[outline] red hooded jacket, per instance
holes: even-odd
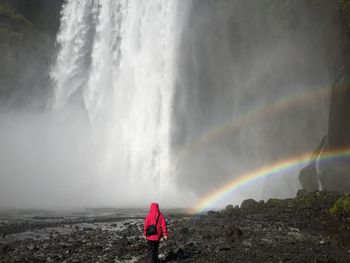
[[[163,215],[160,211],[159,209],[159,205],[156,203],[152,203],[150,207],[150,211],[145,219],[144,224],[144,236],[146,236],[146,231],[147,227],[153,224],[156,224],[156,222],[159,212],[160,214],[157,224],[157,235],[147,236],[147,240],[155,241],[159,241],[163,236],[168,236],[167,227],[165,219]]]

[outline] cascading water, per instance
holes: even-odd
[[[52,68],[51,76],[55,84],[51,107],[62,111],[70,104],[81,104],[85,110],[93,133],[102,139],[104,147],[101,153],[99,164],[103,174],[118,178],[114,186],[128,196],[118,198],[142,201],[148,194],[148,198],[159,198],[162,192],[169,194],[172,187],[170,141],[170,129],[174,82],[176,49],[179,23],[175,23],[177,19],[178,2],[157,0],[142,1],[124,0],[87,0],[70,0],[63,6],[60,31],[57,38],[60,48],[56,65]],[[129,196],[124,189],[129,189],[130,193],[137,194],[133,197]],[[157,194],[149,194],[151,188]]]

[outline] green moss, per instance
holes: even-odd
[[[322,193],[318,191],[310,192],[304,190],[302,191],[298,191],[298,193],[295,199],[296,202],[298,206],[307,207],[312,206],[313,203],[317,203],[324,200],[321,199],[324,198],[324,192],[322,195]]]
[[[23,36],[24,35],[18,32],[11,31],[4,28],[1,28],[0,26],[0,36],[9,40],[15,40],[13,41],[21,40]]]
[[[3,2],[0,2],[0,16],[2,16],[8,19],[19,23],[23,25],[30,26],[31,24],[30,22],[23,17],[23,15],[17,13],[7,4]]]
[[[297,204],[301,206],[310,206],[312,201],[309,197],[305,196],[300,196],[296,198]]]
[[[18,43],[23,40],[25,35],[31,31],[32,25],[29,21],[24,18],[21,14],[16,13],[16,11],[9,6],[6,2],[0,0],[0,23],[1,21],[0,28],[0,42],[11,43]]]
[[[338,213],[345,212],[345,213],[350,215],[350,195],[345,196],[341,197],[335,202],[335,203],[332,208],[329,209],[329,212],[333,215]]]

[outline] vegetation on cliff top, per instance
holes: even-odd
[[[346,195],[348,196],[343,196],[338,199],[335,203],[333,207],[329,209],[329,212],[334,215],[335,214],[340,213],[344,213],[350,215],[350,195]]]
[[[27,25],[31,25],[30,24],[23,16],[23,15],[17,13],[5,2],[0,2],[0,16],[2,16],[12,20],[12,21],[16,21]]]
[[[350,33],[350,0],[341,0],[342,12],[342,17],[343,23],[348,34]]]
[[[20,40],[23,36],[24,33],[28,31],[32,24],[27,20],[25,19],[23,15],[19,14],[13,9],[5,2],[0,1],[0,37],[3,41]]]

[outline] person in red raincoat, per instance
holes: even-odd
[[[149,212],[145,219],[144,224],[144,238],[147,239],[150,262],[154,263],[158,262],[158,254],[159,242],[162,237],[163,237],[165,241],[168,237],[167,227],[165,219],[162,213],[160,212],[158,203],[151,203]],[[159,216],[158,221],[156,226],[157,232],[157,234],[148,236],[146,234],[146,229],[151,225],[155,225],[157,220],[158,215]]]

